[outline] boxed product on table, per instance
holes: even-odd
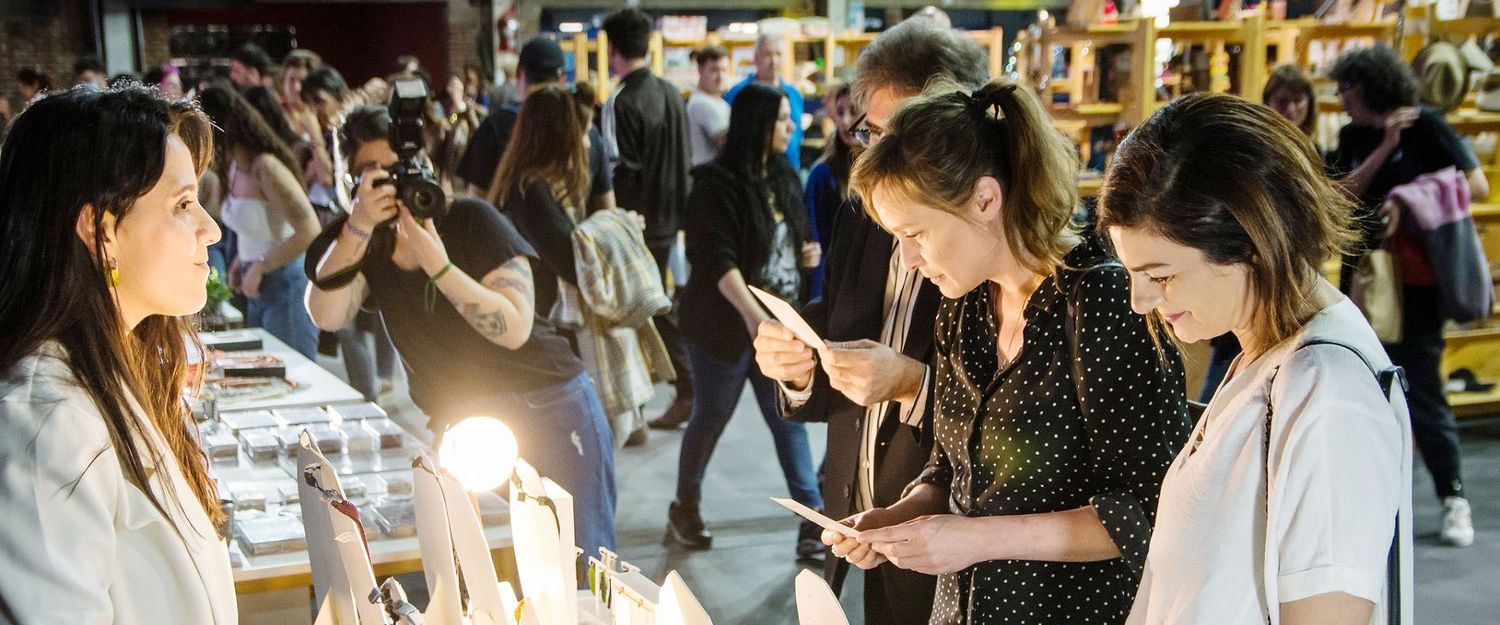
[[[413,484],[410,472],[392,472],[379,475],[375,480],[377,489],[388,497],[395,498],[410,498],[413,494]]]
[[[361,426],[378,438],[380,450],[399,449],[405,446],[407,434],[404,429],[389,419],[369,419],[362,422]]]
[[[214,368],[225,377],[273,378],[286,377],[286,365],[282,359],[274,355],[262,354],[228,355],[220,355],[214,361]]]
[[[252,485],[242,484],[238,485],[231,485],[229,489],[230,498],[233,502],[235,511],[258,510],[262,512],[266,511],[267,497],[261,489]]]
[[[315,423],[306,427],[315,447],[325,455],[340,454],[344,452],[345,440],[342,432],[330,424],[326,423]]]
[[[202,445],[210,461],[217,464],[238,464],[238,451],[239,447],[234,436],[225,429],[216,428],[202,432]]]
[[[368,419],[384,419],[388,417],[387,412],[377,404],[372,402],[355,404],[329,405],[327,410],[335,419],[342,422],[361,421]]]
[[[295,517],[278,515],[237,520],[235,526],[236,535],[243,550],[253,556],[301,551],[306,549],[305,531],[301,520]]]
[[[256,429],[254,430],[241,430],[239,434],[241,447],[251,462],[258,463],[275,462],[282,447],[280,442],[273,431],[268,429]]]
[[[416,534],[414,501],[410,499],[399,499],[387,497],[383,497],[367,508],[373,518],[375,524],[386,537],[393,538],[399,538],[412,536]]]
[[[306,425],[321,423],[328,423],[331,419],[328,413],[320,407],[299,407],[295,408],[281,408],[274,411],[276,416],[284,423],[291,426]]]
[[[263,341],[259,335],[252,331],[243,330],[220,332],[200,335],[200,339],[205,348],[221,351],[243,351],[264,349]]]
[[[283,426],[269,410],[252,410],[249,411],[223,412],[219,414],[219,418],[225,425],[234,430],[241,430]]]

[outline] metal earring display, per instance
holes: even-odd
[[[107,271],[107,282],[110,287],[118,287],[120,283],[120,272],[118,266],[118,262],[113,259],[109,259],[109,267]]]

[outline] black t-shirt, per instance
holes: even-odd
[[[485,190],[489,189],[514,129],[519,113],[519,104],[509,103],[484,119],[474,133],[457,167],[457,175],[466,182]],[[591,184],[591,195],[596,196],[613,190],[612,176],[605,155],[603,138],[597,127],[591,126],[589,130],[590,149],[589,153]]]
[[[438,293],[431,313],[426,310],[427,275],[422,270],[402,271],[388,258],[367,258],[363,271],[371,292],[370,302],[379,309],[390,335],[408,368],[412,400],[438,423],[465,416],[461,411],[475,400],[498,393],[531,391],[571,381],[583,371],[581,362],[572,352],[569,344],[543,315],[536,315],[531,336],[519,349],[512,350],[496,345],[476,332],[442,293]],[[455,201],[446,217],[438,223],[438,231],[455,267],[477,280],[518,255],[528,257],[533,265],[538,262],[537,252],[522,237],[511,222],[486,202],[468,197]]]
[[[1450,127],[1439,113],[1423,107],[1413,125],[1402,132],[1399,145],[1378,171],[1367,189],[1360,197],[1361,211],[1359,218],[1369,243],[1374,243],[1368,237],[1377,236],[1381,226],[1370,219],[1392,189],[1411,182],[1421,175],[1438,171],[1451,165],[1464,172],[1478,167],[1477,159],[1455,131]],[[1345,176],[1360,166],[1384,139],[1385,128],[1350,124],[1341,128],[1338,147],[1330,157],[1332,174],[1337,177]]]
[[[520,187],[512,188],[506,198],[503,214],[513,222],[519,232],[537,251],[541,262],[533,262],[536,309],[544,313],[551,310],[558,297],[558,278],[576,286],[577,282],[575,259],[571,236],[576,226],[554,195],[549,185],[542,181],[532,181],[523,192]]]

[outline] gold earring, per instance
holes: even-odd
[[[120,283],[120,272],[118,266],[118,262],[113,259],[109,259],[109,267],[107,271],[107,281],[110,287],[118,287]]]

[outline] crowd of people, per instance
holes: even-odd
[[[732,87],[728,53],[712,45],[694,53],[699,79],[689,95],[650,71],[651,16],[626,8],[604,18],[613,92],[567,81],[563,49],[545,37],[521,46],[512,96],[493,93],[473,67],[436,79],[411,58],[354,89],[312,50],[292,50],[278,63],[251,43],[230,55],[228,77],[187,83],[171,65],[109,81],[96,61],[80,60],[67,90],[37,67],[16,76],[23,101],[0,146],[0,325],[9,329],[0,347],[0,506],[12,512],[0,526],[0,613],[22,623],[95,615],[121,622],[234,622],[235,606],[216,491],[180,396],[189,379],[189,318],[205,306],[205,281],[216,271],[237,292],[248,325],[263,328],[302,354],[341,353],[351,385],[375,402],[402,371],[435,439],[466,415],[503,414],[527,459],[575,496],[577,544],[588,553],[615,546],[616,450],[683,426],[675,497],[665,515],[668,539],[691,550],[713,547],[702,494],[709,463],[748,382],[793,499],[860,530],[856,539],[803,522],[794,544],[797,558],[824,558],[830,585],[841,591],[851,565],[863,569],[866,623],[1411,623],[1411,439],[1431,472],[1444,508],[1442,540],[1463,547],[1474,539],[1442,377],[1443,269],[1423,247],[1412,184],[1435,177],[1477,200],[1490,192],[1475,157],[1438,113],[1418,107],[1414,75],[1388,47],[1351,50],[1331,68],[1350,121],[1330,155],[1314,147],[1312,83],[1292,67],[1275,70],[1261,102],[1199,93],[1169,103],[1132,131],[1115,154],[1096,205],[1077,197],[1078,156],[1031,87],[988,73],[988,57],[974,41],[924,13],[884,31],[860,54],[851,83],[829,86],[823,105],[833,129],[821,158],[802,167],[803,93],[782,79],[782,46],[773,34],[757,40],[754,73]],[[393,86],[416,79],[429,91],[419,158],[447,197],[440,207],[412,207],[398,189],[403,150],[390,106]],[[1371,249],[1390,249],[1407,261],[1397,339],[1380,336],[1349,294]],[[1200,403],[1189,401],[1179,342],[1211,341],[1213,357]],[[825,341],[815,349],[775,319],[752,289],[790,301]],[[668,381],[676,394],[661,416],[642,413],[653,386]],[[805,422],[827,422],[826,457],[816,465]],[[601,280],[627,292],[609,307],[596,294]],[[151,588],[164,574],[179,584],[166,602]],[[1338,283],[1323,278],[1323,262],[1344,259]]]

